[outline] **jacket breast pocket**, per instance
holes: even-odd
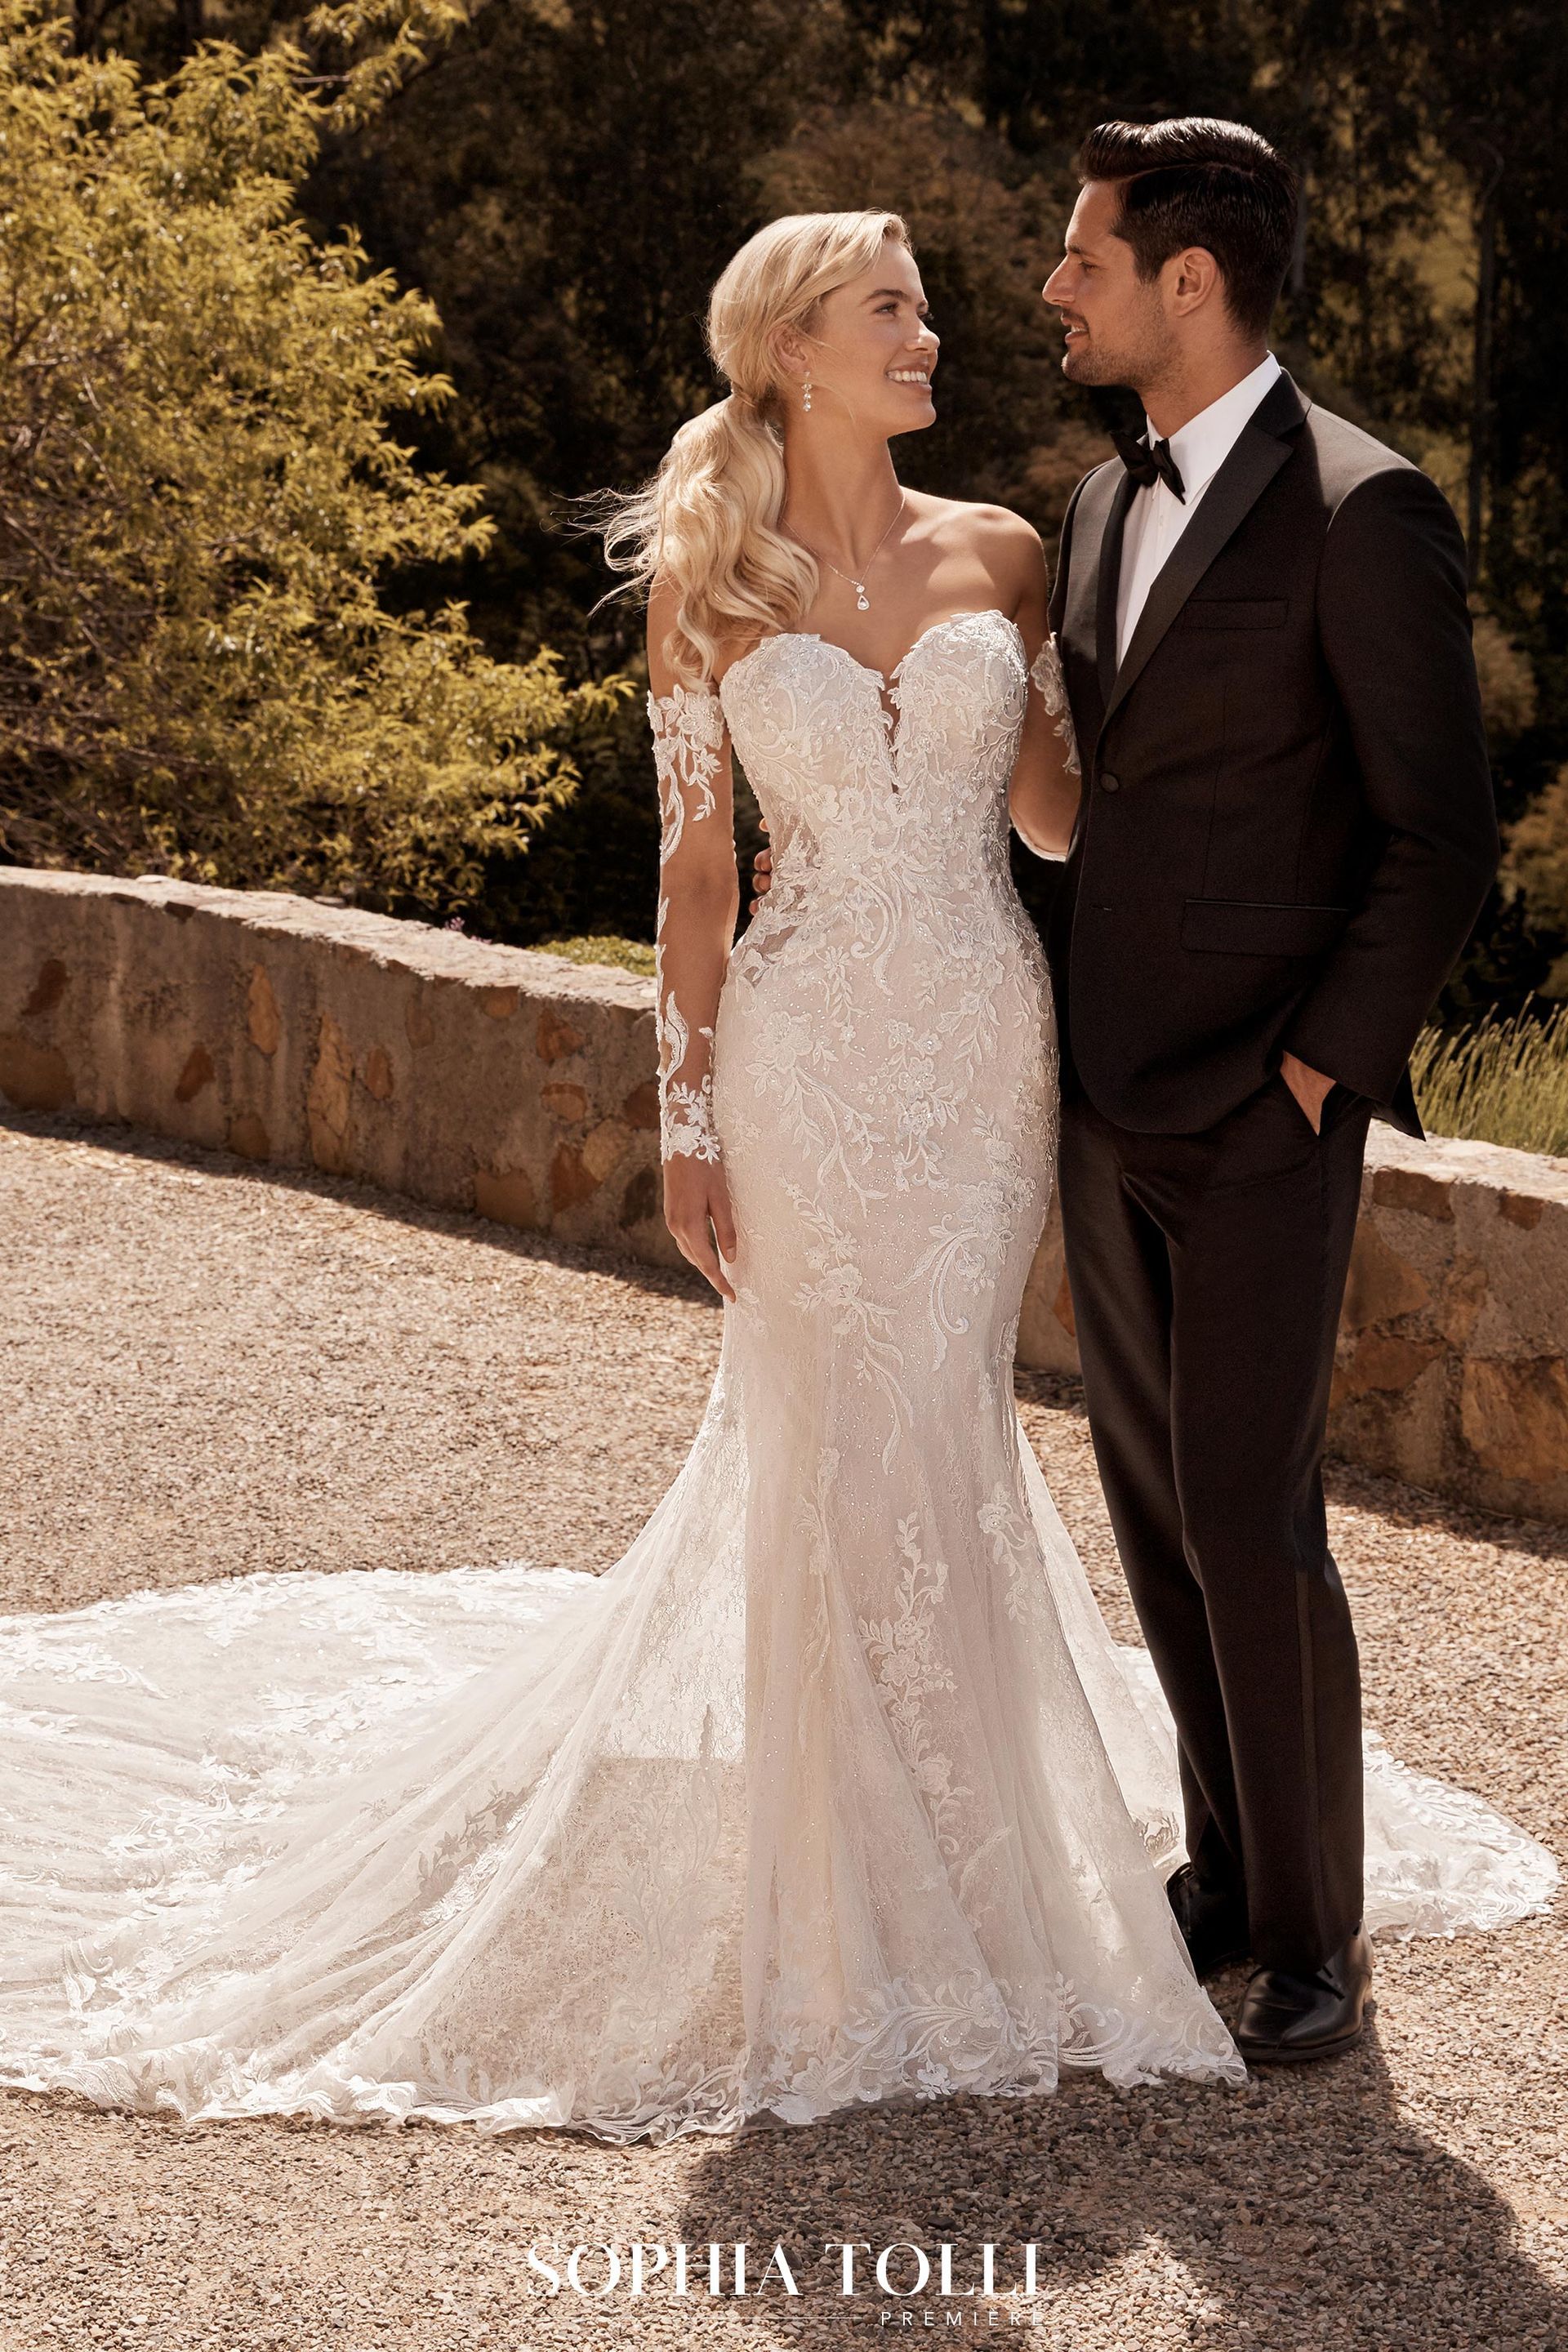
[[[1227,599],[1191,597],[1181,611],[1178,625],[1194,629],[1215,630],[1258,630],[1283,626],[1289,608],[1288,598]]]
[[[1271,957],[1306,957],[1324,952],[1336,942],[1352,912],[1345,907],[1305,904],[1189,898],[1184,903],[1181,931],[1182,945],[1188,950]]]

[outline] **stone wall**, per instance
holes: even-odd
[[[1568,1522],[1568,1160],[1446,1138],[1417,1142],[1376,1121],[1370,1130],[1359,1223],[1339,1335],[1329,1433],[1330,1449],[1342,1457],[1499,1513]],[[1078,1361],[1058,1218],[1054,1209],[1028,1283],[1019,1332],[1019,1360],[1047,1370],[1077,1371]]]
[[[457,933],[277,894],[231,892],[177,883],[0,868],[0,1089],[16,1105],[130,1123],[258,1160],[359,1177],[398,1193],[661,1262],[682,1263],[660,1215],[652,983],[629,973],[472,941]]]
[[[286,896],[0,867],[0,1092],[16,1106],[130,1123],[257,1160],[358,1177],[403,1194],[660,1263],[681,1262],[659,1214],[652,983],[643,978]],[[1568,1161],[1446,1139],[1418,1144],[1374,1124],[1339,1350],[1330,1444],[1343,1456],[1494,1511],[1568,1520]],[[1054,1212],[1029,1282],[1020,1328],[1020,1360],[1046,1370],[1077,1370],[1071,1306]]]

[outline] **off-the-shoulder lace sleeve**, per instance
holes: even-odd
[[[1047,633],[1031,667],[1029,676],[1041,695],[1047,713],[1057,721],[1055,731],[1067,747],[1066,771],[1076,775],[1081,773],[1078,749],[1059,649],[1054,633]]]
[[[656,929],[656,1020],[658,1046],[661,1159],[688,1155],[716,1162],[722,1157],[712,1113],[711,1043],[724,961],[722,949],[683,918],[680,885],[684,869],[695,863],[690,828],[717,814],[725,724],[717,694],[706,688],[689,689],[677,682],[668,697],[647,696],[660,808],[659,894]],[[725,815],[732,846],[732,821],[725,790]]]

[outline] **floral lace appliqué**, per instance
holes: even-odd
[[[1058,644],[1054,633],[1047,633],[1030,667],[1030,679],[1039,691],[1047,712],[1057,722],[1055,732],[1068,747],[1067,772],[1076,775],[1080,773],[1079,759]]]

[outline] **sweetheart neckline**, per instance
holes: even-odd
[[[960,620],[995,616],[1013,631],[1022,644],[1022,632],[1016,621],[998,607],[960,609],[927,625],[908,646],[889,673],[861,661],[846,647],[813,630],[777,631],[760,638],[757,644],[731,664],[719,682],[720,692],[727,679],[770,644],[790,640],[812,641],[841,654],[854,667],[879,683],[882,696],[893,692],[893,683],[916,651],[931,635]],[[884,718],[890,718],[884,708]]]

